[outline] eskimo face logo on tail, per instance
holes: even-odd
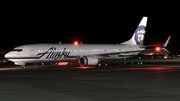
[[[142,25],[143,26],[139,26],[136,31],[135,34],[135,40],[137,45],[143,45],[143,42],[145,33],[145,29],[146,27]]]
[[[63,51],[61,51],[61,52],[56,50],[56,47],[51,47],[50,49],[45,52],[39,53],[35,56],[39,56],[38,59],[39,59],[45,55],[47,54],[46,58],[44,59],[55,59],[53,60],[64,58],[68,58],[70,53],[71,52],[66,52],[66,48],[65,47]]]

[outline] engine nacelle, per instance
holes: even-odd
[[[79,61],[80,65],[97,65],[98,61],[99,62],[97,58],[96,57],[92,57],[84,56],[80,58]]]

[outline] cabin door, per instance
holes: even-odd
[[[30,56],[35,56],[37,54],[35,54],[37,51],[37,47],[35,46],[31,46],[29,47],[30,51]]]

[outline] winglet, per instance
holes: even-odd
[[[170,54],[170,52],[166,49],[165,49],[167,46],[171,37],[172,36],[169,36],[162,48],[164,50],[168,53]]]
[[[167,47],[168,44],[171,37],[170,35],[163,46],[163,48]]]

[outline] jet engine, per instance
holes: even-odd
[[[80,58],[79,61],[80,65],[97,65],[98,61],[99,60],[95,57],[84,56]]]

